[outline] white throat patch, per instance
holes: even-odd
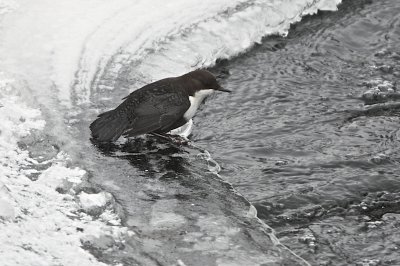
[[[195,114],[200,105],[207,96],[211,95],[214,91],[213,89],[207,89],[205,90],[201,90],[197,92],[196,92],[194,96],[189,96],[190,104],[190,106],[188,110],[184,113],[184,117],[187,121],[191,119]]]

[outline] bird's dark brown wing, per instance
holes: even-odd
[[[157,82],[147,86],[145,90],[140,90],[127,97],[124,103],[120,105],[117,109],[124,110],[128,118],[129,123],[126,129],[123,133],[124,136],[135,136],[152,132],[166,132],[172,129],[171,127],[179,121],[190,106],[190,102],[188,96],[180,89],[168,82],[160,83]]]

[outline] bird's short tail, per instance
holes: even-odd
[[[128,125],[128,121],[126,117],[119,115],[116,110],[113,110],[100,114],[96,120],[92,122],[90,126],[92,137],[98,141],[104,142],[113,141],[117,140],[125,130]]]

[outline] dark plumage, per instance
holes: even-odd
[[[223,89],[217,82],[216,78],[209,72],[205,70],[195,70],[184,75],[177,77],[163,79],[144,86],[128,95],[122,103],[115,109],[101,114],[98,117],[90,126],[93,138],[99,141],[116,141],[121,135],[128,136],[136,136],[148,133],[157,133],[162,134],[170,131],[183,125],[192,118],[199,105],[207,95],[216,90],[229,92],[229,90]]]

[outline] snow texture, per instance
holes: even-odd
[[[42,129],[46,123],[41,118],[41,113],[25,104],[12,87],[12,80],[2,79],[0,83],[0,133],[0,196],[0,247],[1,265],[7,266],[20,265],[105,265],[98,261],[88,252],[81,248],[82,238],[86,241],[104,236],[110,236],[117,241],[123,241],[124,235],[131,234],[126,228],[120,226],[120,222],[116,215],[109,210],[100,214],[100,219],[95,219],[91,216],[79,211],[80,207],[76,200],[74,190],[86,176],[86,172],[81,169],[68,167],[68,156],[62,152],[52,159],[47,169],[40,173],[37,181],[33,181],[28,177],[32,173],[37,172],[36,168],[40,163],[29,156],[28,152],[19,148],[18,141],[32,131]],[[102,197],[91,196],[91,205],[100,206],[110,199],[109,195],[100,193]],[[62,186],[67,193],[62,194],[57,191]],[[80,199],[85,198],[81,192]],[[87,202],[84,208],[89,208]],[[107,195],[107,201],[103,197]]]

